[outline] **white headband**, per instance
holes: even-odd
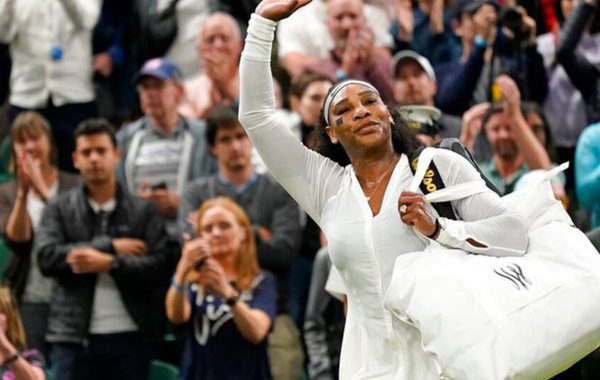
[[[324,116],[325,122],[326,120],[327,125],[331,125],[329,118],[329,110],[334,99],[341,90],[347,86],[355,84],[364,86],[369,88],[374,91],[377,95],[381,97],[380,93],[374,86],[369,83],[364,81],[350,79],[350,80],[343,81],[334,86],[325,100],[323,108]]]

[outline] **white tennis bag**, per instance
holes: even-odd
[[[520,211],[529,225],[527,253],[521,257],[494,257],[470,254],[433,243],[427,250],[400,255],[396,261],[391,283],[386,296],[386,307],[402,320],[413,325],[421,331],[423,349],[436,359],[441,378],[460,380],[547,379],[561,372],[595,349],[600,344],[600,256],[584,234],[572,225],[572,221],[559,202],[555,200],[547,178],[566,168],[566,164],[552,171],[536,185],[502,197],[511,209]],[[480,184],[473,183],[443,189],[427,195],[429,202],[448,201],[465,197],[483,190]],[[416,191],[434,152],[426,148],[421,155],[411,190]]]

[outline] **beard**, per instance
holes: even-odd
[[[519,153],[517,145],[514,141],[504,141],[496,144],[494,148],[495,151],[502,160],[506,161],[510,161],[516,158]]]

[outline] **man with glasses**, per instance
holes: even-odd
[[[140,103],[144,116],[138,120],[124,127],[117,135],[118,144],[122,152],[123,158],[117,170],[119,181],[128,191],[150,200],[155,204],[167,222],[167,231],[172,241],[179,241],[181,237],[177,227],[176,218],[180,200],[180,195],[184,187],[190,180],[216,172],[216,164],[206,144],[204,123],[183,117],[178,112],[178,106],[182,99],[184,92],[179,68],[167,58],[155,58],[146,62],[136,77]]]

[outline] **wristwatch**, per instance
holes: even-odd
[[[232,308],[238,301],[240,299],[241,293],[236,290],[235,292],[237,292],[233,296],[226,299],[225,302],[228,306]]]

